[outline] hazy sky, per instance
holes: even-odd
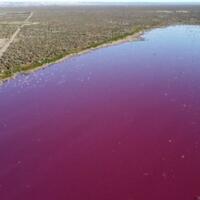
[[[60,2],[67,3],[85,2],[172,2],[176,3],[183,2],[189,2],[187,3],[194,2],[200,2],[200,0],[0,0],[0,2],[41,2],[60,3]]]

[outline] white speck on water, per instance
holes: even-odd
[[[121,142],[119,140],[118,145],[121,145]]]
[[[178,79],[178,76],[174,76],[173,79],[176,80]]]
[[[31,187],[32,186],[28,184],[26,185],[25,186],[26,189],[30,189]]]
[[[21,165],[23,163],[21,161],[17,161],[17,165]]]
[[[181,155],[181,159],[184,159],[185,157],[185,155]]]
[[[2,124],[2,128],[3,126],[4,128],[8,126],[7,125],[5,122],[1,121],[0,122],[0,127]]]
[[[162,161],[166,161],[166,158],[164,157],[161,158]]]
[[[188,107],[187,104],[183,104],[183,108],[187,108]]]
[[[168,142],[171,143],[172,143],[172,139],[169,139]]]
[[[191,124],[192,125],[194,125],[199,124],[195,121],[192,121]]]
[[[164,172],[163,171],[162,176],[164,179],[167,179],[167,174],[168,173]]]
[[[195,142],[195,149],[198,149],[199,146],[199,142]]]
[[[149,176],[150,174],[146,172],[142,174],[144,175],[142,176]]]
[[[41,142],[41,139],[39,138],[38,137],[37,142]]]
[[[166,93],[165,91],[164,96],[167,97],[168,95],[167,91]]]
[[[113,148],[111,152],[114,153],[117,151],[114,149]]]

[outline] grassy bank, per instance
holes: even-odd
[[[122,43],[128,41],[134,40],[138,40],[140,37],[147,29],[136,27],[132,32],[117,36],[114,37],[110,39],[108,39],[102,42],[93,43],[85,48],[78,48],[67,52],[56,56],[51,58],[52,59],[45,59],[41,62],[35,62],[29,65],[20,66],[16,66],[8,70],[6,70],[0,74],[0,82],[3,82],[8,80],[12,78],[21,73],[30,73],[39,69],[47,67],[48,65],[57,63],[61,61],[70,57],[82,54],[87,53],[91,51],[96,49],[113,45]]]

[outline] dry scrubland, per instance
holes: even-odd
[[[191,7],[187,6],[155,7],[144,7],[122,6],[124,7],[110,6],[105,7],[103,6],[80,6],[72,7],[55,7],[9,8],[0,8],[0,50],[9,39],[10,39],[17,29],[21,29],[14,40],[0,58],[0,78],[9,76],[18,71],[24,70],[39,66],[45,63],[54,61],[68,54],[78,52],[85,49],[97,46],[104,43],[119,39],[137,32],[143,30],[158,26],[177,24],[200,24],[200,6],[195,6]],[[25,24],[25,21],[32,11],[33,15]],[[19,28],[24,23],[23,27]]]

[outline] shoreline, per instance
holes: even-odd
[[[125,36],[120,39],[115,40],[103,43],[104,44],[100,44],[95,47],[88,47],[87,49],[83,50],[81,50],[78,52],[68,54],[59,59],[55,61],[45,63],[40,66],[34,67],[24,70],[22,69],[21,71],[13,73],[13,74],[5,78],[1,78],[0,76],[0,86],[6,82],[10,80],[15,79],[18,75],[23,74],[30,74],[35,72],[46,68],[51,66],[52,65],[57,64],[61,62],[70,58],[86,54],[98,49],[110,47],[115,45],[119,45],[127,42],[140,41],[144,38],[142,37],[145,33],[157,28],[167,27],[165,26],[167,25],[159,25],[161,26],[150,27],[146,29],[141,29],[140,31],[136,32],[131,35]]]

